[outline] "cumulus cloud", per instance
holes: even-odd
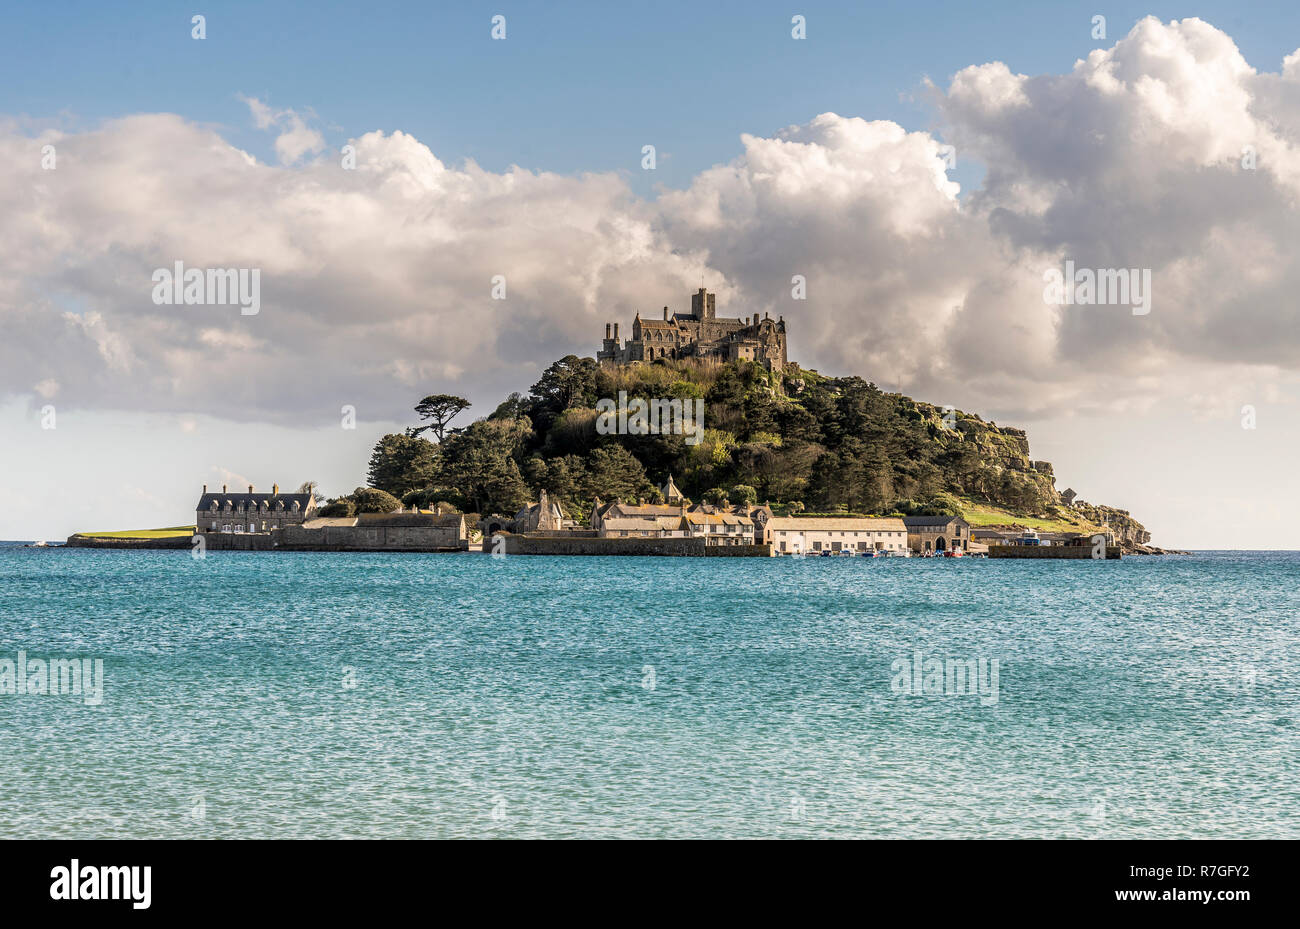
[[[305,118],[292,109],[275,110],[265,103],[255,98],[240,96],[241,100],[247,105],[258,128],[279,130],[273,146],[282,165],[291,165],[309,154],[317,154],[325,149],[325,141],[321,132],[309,126]]]
[[[75,134],[0,124],[0,155],[19,168],[0,179],[0,313],[11,336],[0,345],[0,393],[31,395],[31,385],[56,382],[63,405],[165,410],[243,420],[326,421],[346,402],[372,416],[400,416],[419,393],[453,390],[474,395],[527,386],[542,365],[565,353],[593,354],[607,322],[684,306],[701,278],[719,294],[719,313],[736,316],[766,311],[787,317],[793,359],[833,373],[856,373],[929,399],[1023,415],[1138,402],[1154,393],[1176,393],[1226,372],[1266,381],[1300,368],[1300,338],[1294,294],[1300,268],[1287,246],[1300,237],[1300,51],[1273,74],[1252,69],[1227,35],[1198,19],[1166,23],[1147,18],[1109,49],[1095,50],[1065,75],[1018,75],[999,62],[970,66],[933,94],[943,138],[886,122],[826,113],[767,137],[745,135],[735,160],[701,172],[687,188],[644,201],[616,174],[569,175],[445,165],[427,146],[401,131],[354,138],[355,170],[346,170],[299,114],[247,100],[255,123],[277,131],[278,165],[263,165],[210,130],[169,114],[136,115]],[[1048,307],[1043,302],[1043,272],[1067,258],[1081,267],[1151,268],[1154,291],[1151,314],[1135,317],[1127,307]],[[156,306],[151,299],[151,272],[179,261],[191,268],[260,268],[263,308],[251,317],[230,306]],[[982,187],[963,196],[945,173],[942,143],[988,168]],[[43,171],[35,154],[48,142],[60,151],[57,170]],[[793,275],[807,278],[807,301],[790,298]],[[506,279],[507,300],[490,297],[496,275]]]

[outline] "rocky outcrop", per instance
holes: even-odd
[[[1102,505],[1095,505],[1082,501],[1076,501],[1071,509],[1075,514],[1093,524],[1109,529],[1114,535],[1117,541],[1128,550],[1136,551],[1137,546],[1144,546],[1151,540],[1151,535],[1144,526],[1130,515],[1129,511]]]

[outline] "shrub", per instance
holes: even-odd
[[[357,514],[370,513],[387,513],[392,512],[400,508],[402,504],[398,499],[385,491],[374,488],[358,488],[351,496]]]

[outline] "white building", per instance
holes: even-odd
[[[850,551],[856,553],[870,550],[902,552],[907,549],[907,526],[898,518],[840,517],[774,517],[767,521],[765,529],[765,541],[770,544],[772,555],[801,553],[806,554],[818,554],[824,551],[835,553]]]

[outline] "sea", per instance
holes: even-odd
[[[947,559],[565,557],[332,553],[207,553],[39,548],[0,543],[0,830],[15,838],[1215,838],[1298,837],[1300,825],[1300,552],[1221,552],[1103,561]]]

